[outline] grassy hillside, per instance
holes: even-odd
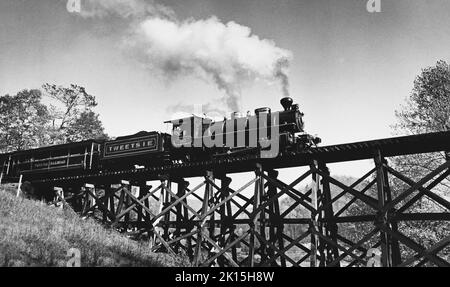
[[[69,208],[62,209],[50,207],[43,203],[22,198],[17,198],[13,195],[16,190],[11,188],[0,187],[0,266],[65,266],[68,259],[67,253],[70,248],[78,248],[81,252],[81,266],[85,267],[92,266],[184,266],[189,265],[186,259],[171,256],[167,254],[156,254],[151,252],[145,243],[140,243],[133,241],[114,231],[105,229],[101,225],[90,219],[83,220]]]

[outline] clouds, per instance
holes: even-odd
[[[226,24],[214,16],[201,20],[189,19],[181,21],[175,18],[175,13],[169,8],[151,1],[137,0],[88,0],[86,8],[81,14],[85,17],[104,17],[109,15],[130,18],[130,31],[124,42],[126,47],[135,54],[139,56],[139,60],[151,71],[161,74],[170,79],[186,75],[193,76],[212,82],[221,90],[225,92],[224,103],[231,110],[240,111],[241,87],[244,83],[260,79],[271,83],[279,82],[285,95],[289,94],[288,70],[292,55],[290,51],[277,47],[273,41],[260,38],[252,33],[250,28],[231,21]]]
[[[250,28],[238,24],[234,22],[222,23],[215,16],[205,20],[189,20],[181,22],[174,22],[166,19],[156,18],[149,18],[139,24],[134,31],[129,46],[145,55],[146,62],[151,68],[161,71],[168,77],[193,74],[205,79],[210,79],[227,94],[226,103],[231,110],[239,110],[240,86],[242,82],[253,80],[257,78],[269,81],[276,81],[278,78],[283,85],[287,85],[287,71],[291,56],[290,52],[279,48],[271,41],[261,39],[257,36],[252,34]]]

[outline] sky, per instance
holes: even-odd
[[[208,19],[214,15],[219,23],[233,22],[251,29],[252,35],[272,41],[273,45],[291,54],[289,73],[290,95],[305,114],[306,128],[309,133],[321,136],[324,145],[392,137],[391,125],[395,123],[395,112],[410,94],[415,78],[423,68],[434,65],[440,59],[450,61],[450,0],[381,0],[381,13],[368,13],[365,0],[160,0],[155,3],[168,7],[179,21]],[[220,99],[225,94],[213,81],[187,73],[173,77],[165,77],[142,61],[141,51],[126,48],[130,40],[127,36],[135,21],[115,15],[95,17],[83,17],[66,9],[67,0],[0,0],[0,94],[14,94],[23,89],[39,88],[45,83],[64,85],[74,83],[85,87],[89,93],[95,96],[99,104],[96,109],[109,135],[114,136],[132,134],[142,130],[166,130],[163,121],[175,118],[173,106],[212,104],[224,108]],[[242,112],[266,106],[279,111],[282,89],[278,83],[256,77],[239,85],[240,108]],[[339,173],[355,175],[367,171],[368,161],[346,167],[336,167]]]

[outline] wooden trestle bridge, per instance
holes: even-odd
[[[156,250],[174,253],[183,252],[191,257],[194,266],[210,266],[214,263],[223,266],[356,266],[380,265],[388,267],[395,266],[420,266],[425,265],[450,266],[447,258],[440,253],[450,245],[450,204],[447,198],[439,195],[434,189],[444,180],[448,180],[450,173],[450,132],[436,133],[314,148],[294,155],[271,159],[259,159],[253,156],[239,156],[208,162],[196,162],[139,169],[36,180],[32,183],[44,189],[61,188],[74,194],[71,202],[78,204],[83,215],[95,214],[106,223],[128,231],[134,230],[150,240],[149,244]],[[389,166],[387,158],[396,156],[444,151],[447,156],[444,162],[417,182]],[[399,231],[399,224],[408,221],[435,221],[448,223],[445,238],[428,246],[423,246]],[[373,158],[374,167],[350,186],[332,177],[327,167],[329,163],[346,162]],[[442,213],[412,213],[407,210],[423,197],[427,197],[441,207]],[[354,240],[343,234],[343,225],[367,223],[367,233]],[[301,167],[303,171],[292,183],[281,182],[277,169]],[[251,172],[251,177],[241,187],[232,189],[229,174]],[[366,206],[370,213],[356,216],[345,213],[356,201]],[[394,178],[407,188],[400,192],[391,193],[390,184]],[[295,207],[307,210],[301,218],[288,215]],[[280,207],[280,200],[290,197],[294,204],[285,210]],[[191,188],[186,180],[194,177],[202,178],[201,184]],[[300,233],[294,235],[285,231],[288,225],[299,226]],[[409,257],[401,256],[401,248],[410,250]],[[311,188],[302,190],[295,187],[302,184]],[[342,192],[330,192],[333,185]],[[146,185],[150,181],[157,182],[157,186]],[[344,202],[337,208],[337,201]]]

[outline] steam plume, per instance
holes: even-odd
[[[169,8],[155,3],[142,0],[88,0],[90,8],[81,14],[86,17],[116,15],[134,19],[130,25],[131,31],[126,40],[126,45],[139,55],[150,69],[159,71],[165,76],[170,78],[185,75],[193,75],[206,80],[212,80],[226,95],[224,101],[228,108],[235,111],[239,110],[241,91],[240,87],[245,82],[260,79],[270,82],[277,81],[281,84],[284,96],[289,94],[289,82],[287,72],[292,55],[289,51],[277,47],[273,41],[260,38],[252,33],[250,28],[233,22],[224,23],[214,16],[203,20],[190,19],[182,21],[177,20],[173,11]]]

